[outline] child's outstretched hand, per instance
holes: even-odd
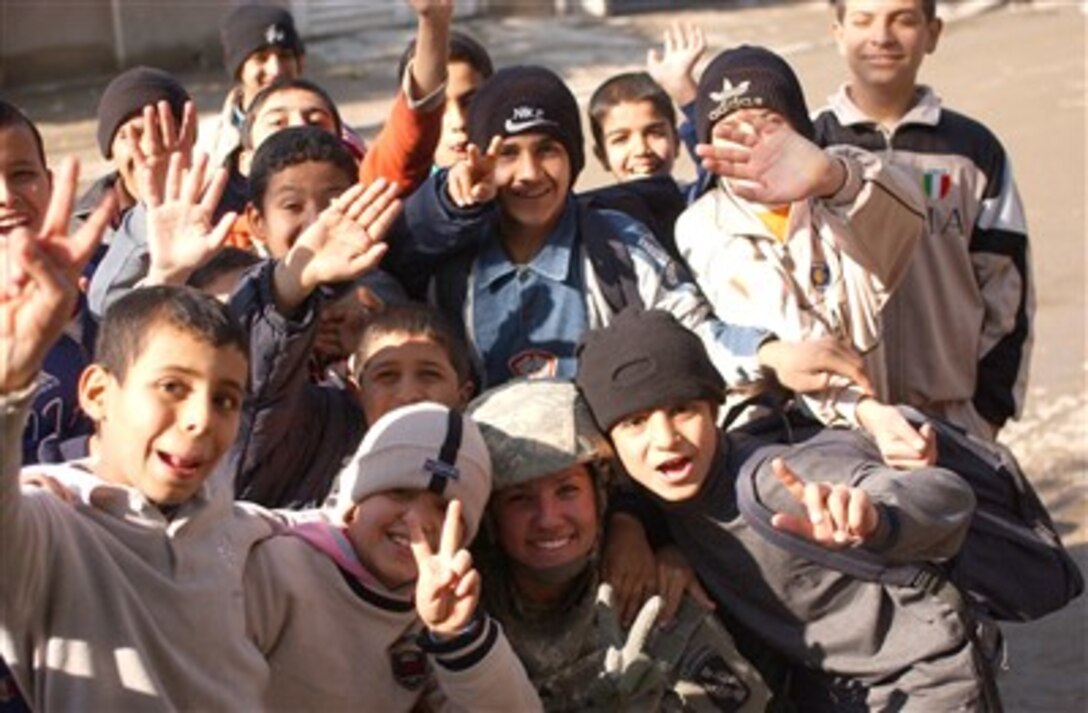
[[[787,466],[781,458],[775,458],[772,462],[772,468],[775,476],[785,487],[792,497],[804,506],[807,512],[807,517],[783,513],[774,514],[770,523],[776,528],[813,541],[829,549],[840,549],[861,544],[876,531],[879,524],[879,512],[871,501],[867,492],[859,488],[825,482],[815,483],[805,482]]]
[[[827,389],[834,377],[842,377],[858,386],[867,394],[873,393],[874,388],[865,371],[863,359],[851,345],[833,337],[826,337],[796,342],[777,340],[770,341],[761,346],[758,352],[760,364],[773,371],[779,382],[791,390],[800,393],[810,393]]]
[[[150,262],[149,272],[141,285],[170,284],[181,285],[222,246],[236,217],[236,212],[226,212],[214,226],[212,219],[229,177],[225,168],[215,170],[211,183],[203,188],[209,160],[207,154],[199,153],[190,169],[185,168],[186,159],[180,151],[171,153],[162,183],[154,176],[155,170],[143,165],[144,157],[136,145],[131,149],[137,167],[136,174],[147,209],[147,237]]]
[[[486,152],[482,154],[474,144],[469,144],[467,148],[467,157],[453,166],[449,172],[447,183],[447,192],[455,205],[464,208],[493,200],[497,193],[497,184],[495,176],[495,170],[502,141],[501,136],[493,136]]]
[[[886,465],[896,468],[907,470],[935,465],[937,458],[936,433],[931,424],[924,424],[917,431],[897,408],[867,397],[859,403],[857,409],[857,419],[860,424],[876,441]]]
[[[319,285],[351,281],[378,265],[387,248],[382,240],[401,209],[401,203],[396,197],[398,185],[378,178],[368,186],[356,184],[332,201],[311,225],[307,227],[277,267],[274,277],[278,307],[286,312],[294,311]]]
[[[130,134],[125,137],[130,146],[136,146],[142,161],[137,163],[136,168],[138,200],[147,204],[149,186],[157,185],[161,196],[171,158],[179,154],[182,167],[186,168],[190,165],[196,137],[197,116],[193,101],[186,101],[183,107],[182,123],[180,127],[176,123],[169,103],[163,100],[155,104],[145,106],[142,111],[143,128],[138,137]],[[140,177],[141,170],[149,172],[149,176]]]
[[[743,120],[720,120],[712,128],[712,137],[725,145],[699,144],[695,149],[705,169],[726,178],[732,191],[737,195],[748,200],[769,205],[785,204],[814,197],[827,197],[838,191],[846,181],[846,168],[842,162],[831,157],[813,143],[796,132],[781,116],[766,113]]]
[[[453,637],[466,628],[472,620],[480,598],[481,578],[474,568],[470,552],[462,547],[463,534],[462,507],[459,500],[453,499],[447,506],[438,549],[433,549],[418,520],[409,514],[408,519],[411,541],[411,548],[418,570],[415,598],[417,613],[424,624],[435,637]]]
[[[665,30],[663,37],[663,51],[653,47],[647,53],[647,71],[656,82],[662,86],[676,104],[683,106],[695,100],[697,92],[697,84],[694,78],[695,66],[706,50],[706,38],[701,28],[694,24],[682,24],[677,22]]]
[[[78,163],[68,158],[58,172],[54,188],[41,230],[37,236],[17,235],[0,240],[0,394],[9,394],[29,386],[40,370],[46,354],[58,338],[70,318],[78,296],[80,271],[101,239],[117,201],[111,192],[78,231],[69,236],[68,227],[78,182]]]

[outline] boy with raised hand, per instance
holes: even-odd
[[[994,700],[987,700],[989,671],[976,645],[967,606],[952,584],[898,586],[862,580],[814,562],[768,540],[739,512],[739,488],[747,482],[754,493],[750,499],[776,512],[770,523],[777,529],[831,550],[861,550],[877,564],[888,566],[954,557],[966,534],[975,505],[972,490],[953,472],[927,467],[905,473],[881,464],[879,453],[863,435],[848,430],[819,430],[796,446],[763,442],[754,436],[721,433],[714,424],[725,388],[699,340],[663,311],[625,312],[608,327],[588,333],[580,352],[577,382],[601,428],[609,435],[620,463],[641,490],[660,504],[674,540],[687,557],[736,636],[753,637],[781,657],[791,670],[789,696],[801,710],[840,710],[847,705],[860,710],[993,710]]]
[[[335,129],[360,164],[360,180],[368,184],[380,177],[398,183],[405,196],[424,180],[431,169],[431,158],[440,135],[446,83],[446,67],[453,0],[405,0],[418,17],[417,38],[418,56],[407,64],[387,121],[375,141],[366,146],[350,127],[341,122],[337,112]],[[213,166],[227,165],[231,170],[232,184],[244,187],[248,157],[261,143],[247,141],[248,126],[254,122],[252,111],[261,94],[275,85],[288,90],[302,75],[302,48],[289,13],[281,8],[249,4],[238,7],[224,20],[223,37],[226,62],[240,83],[228,98],[214,135],[211,153]],[[305,114],[282,112],[280,128],[311,122]],[[241,211],[245,203],[244,190],[232,191],[231,209]],[[289,108],[300,108],[300,102],[312,103],[312,97],[297,96],[286,100]],[[323,91],[318,90],[324,100],[329,98]]]
[[[246,569],[247,632],[270,663],[272,677],[263,707],[278,710],[340,710],[369,705],[392,711],[429,710],[539,711],[538,697],[498,625],[479,606],[481,579],[465,546],[475,537],[491,486],[491,460],[476,424],[456,411],[433,403],[420,403],[393,410],[374,423],[344,471],[337,505],[328,522],[306,524],[255,549]]]
[[[468,108],[473,97],[479,88],[495,71],[490,55],[482,44],[468,34],[454,30],[450,34],[444,111],[442,115],[442,132],[434,152],[434,168],[447,168],[466,157],[468,143],[467,126]],[[406,48],[399,61],[397,76],[403,78],[416,52],[417,40],[413,39]]]
[[[643,225],[623,214],[580,204],[571,189],[585,160],[577,101],[560,78],[544,67],[522,66],[501,69],[481,89],[470,107],[468,158],[447,172],[439,172],[406,201],[405,220],[390,245],[390,269],[412,289],[434,274],[429,290],[433,302],[468,335],[478,375],[485,388],[519,376],[573,374],[575,344],[586,329],[608,323],[625,305],[668,309],[705,340],[715,362],[733,386],[747,385],[759,380],[764,366],[788,386],[801,392],[824,387],[831,372],[866,382],[859,357],[834,339],[795,344],[773,338],[763,330],[733,326],[728,314],[719,319],[677,263],[669,257]]]
[[[835,37],[850,77],[815,120],[816,141],[824,146],[851,145],[869,149],[910,174],[924,190],[927,204],[927,230],[902,284],[885,311],[890,398],[952,421],[975,435],[993,440],[1007,419],[1017,417],[1023,406],[1029,367],[1035,299],[1025,216],[1007,155],[999,140],[981,123],[943,107],[933,89],[916,81],[924,57],[936,50],[943,24],[936,14],[936,0],[833,0]]]
[[[165,287],[134,294],[119,304],[102,326],[100,360],[85,371],[80,384],[81,403],[98,427],[99,445],[96,458],[45,470],[78,496],[74,507],[44,492],[19,492],[19,437],[44,354],[62,330],[75,299],[79,269],[107,224],[110,204],[102,206],[73,237],[65,233],[75,181],[57,190],[41,236],[6,240],[0,307],[0,342],[4,355],[0,372],[0,420],[4,437],[0,505],[0,555],[6,571],[0,586],[0,650],[32,708],[161,709],[256,706],[264,684],[265,665],[243,636],[239,593],[242,563],[253,541],[270,533],[269,523],[231,506],[231,493],[209,477],[235,437],[247,376],[245,338],[220,304],[191,291]]]
[[[64,331],[46,355],[40,387],[29,413],[23,440],[23,462],[27,464],[50,460],[66,439],[84,436],[91,431],[91,424],[78,408],[78,376],[89,362],[94,338],[95,327],[82,295]],[[42,230],[55,189],[61,193],[73,190],[75,165],[67,161],[55,175],[48,167],[41,135],[34,123],[14,105],[0,99],[0,241],[8,241],[21,234],[35,236]]]
[[[703,72],[696,101],[699,140],[708,165],[725,173],[677,222],[677,246],[704,294],[719,314],[733,315],[742,323],[765,328],[786,339],[839,338],[863,354],[876,394],[838,378],[823,390],[802,396],[803,406],[825,424],[843,423],[864,429],[874,436],[889,464],[904,467],[933,464],[936,454],[932,431],[917,432],[896,409],[888,404],[882,345],[881,311],[904,274],[923,230],[922,197],[907,176],[868,152],[847,146],[822,151],[812,142],[813,132],[800,83],[787,61],[763,47],[743,46],[720,53]]]

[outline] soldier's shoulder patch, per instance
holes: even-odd
[[[725,711],[740,710],[750,695],[749,688],[721,654],[712,647],[707,646],[702,648],[689,659],[687,678],[702,689],[718,710]]]

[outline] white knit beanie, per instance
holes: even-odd
[[[394,409],[378,420],[367,432],[359,448],[340,474],[339,507],[344,512],[370,495],[396,489],[429,489],[441,495],[447,502],[455,498],[461,501],[466,528],[466,543],[475,536],[491,490],[491,463],[488,451],[479,429],[471,419],[440,404],[424,402]]]

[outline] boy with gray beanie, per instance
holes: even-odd
[[[825,153],[813,144],[814,133],[799,80],[785,60],[767,49],[747,45],[722,52],[708,65],[699,82],[696,103],[697,132],[709,167],[722,173],[715,186],[682,214],[676,225],[677,247],[716,312],[789,339],[806,340],[831,337],[847,342],[863,356],[876,393],[836,376],[825,389],[803,396],[800,404],[824,423],[861,427],[875,437],[889,465],[909,468],[932,463],[936,453],[931,433],[917,433],[897,410],[878,401],[886,396],[880,312],[905,272],[924,225],[921,195],[914,184],[873,154],[849,146]],[[762,168],[776,151],[778,165]],[[785,172],[789,181],[777,181],[774,172]]]
[[[663,311],[622,313],[609,327],[589,333],[580,349],[577,382],[600,428],[608,434],[620,463],[642,492],[660,505],[674,540],[690,561],[746,655],[755,645],[770,650],[788,670],[788,682],[765,669],[763,675],[803,711],[882,710],[993,710],[991,675],[972,634],[972,618],[960,593],[952,583],[894,585],[860,579],[797,554],[805,550],[838,550],[840,556],[866,558],[876,566],[946,560],[959,552],[974,510],[974,492],[955,473],[939,468],[921,468],[908,473],[884,466],[874,446],[856,430],[812,429],[796,433],[791,445],[738,432],[724,433],[714,426],[724,387],[699,340]],[[799,545],[788,548],[766,535],[741,513],[746,501],[770,510],[769,527]]]
[[[288,535],[268,540],[251,554],[245,576],[247,631],[268,661],[272,674],[264,705],[270,710],[343,710],[370,706],[392,711],[441,708],[444,703],[463,710],[539,710],[539,700],[498,625],[478,608],[481,580],[464,545],[475,537],[491,487],[491,462],[477,425],[457,412],[434,403],[420,403],[391,411],[374,424],[341,475],[339,502],[329,521],[299,526]]]

